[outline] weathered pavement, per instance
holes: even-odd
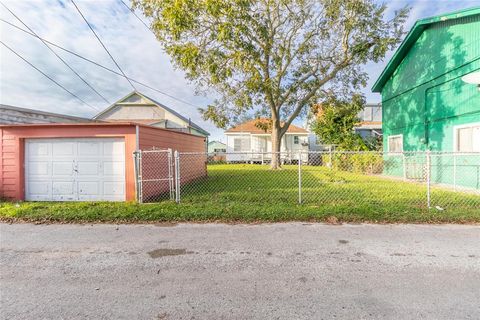
[[[28,224],[0,225],[1,317],[7,319],[83,319],[87,318],[122,319],[410,319],[480,319],[480,226],[378,225],[347,225],[337,226],[318,224],[286,223],[255,225],[191,224],[169,225],[35,225]]]

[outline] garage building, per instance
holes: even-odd
[[[206,138],[192,134],[164,129],[136,123],[55,123],[53,124],[28,124],[0,126],[0,197],[8,200],[49,201],[132,201],[136,199],[135,174],[133,153],[137,150],[162,149],[170,149],[182,152],[204,152]],[[206,175],[206,167],[204,163],[192,168],[196,176]]]

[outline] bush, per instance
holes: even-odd
[[[335,152],[331,155],[327,154],[322,155],[322,163],[326,165],[327,167],[331,167],[338,170],[352,172],[366,174],[378,174],[383,172],[383,159],[381,154],[377,153],[343,153]]]

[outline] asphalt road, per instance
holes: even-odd
[[[27,224],[0,225],[1,318],[9,319],[273,319],[480,319],[480,226],[370,225],[336,225],[287,223],[254,225],[191,224],[169,225],[36,225]]]

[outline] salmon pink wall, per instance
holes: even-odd
[[[117,137],[124,138],[125,144],[125,169],[126,191],[126,200],[131,201],[135,200],[135,184],[133,158],[132,154],[136,148],[135,125],[84,124],[51,124],[45,125],[40,125],[0,126],[0,151],[1,155],[0,168],[0,197],[16,201],[20,200],[24,200],[25,189],[24,168],[24,140],[30,138],[80,138],[103,137]]]
[[[140,150],[161,149],[166,149],[170,148],[174,151],[185,152],[206,152],[205,145],[206,142],[204,137],[194,135],[177,131],[161,129],[144,126],[139,126],[139,146]]]

